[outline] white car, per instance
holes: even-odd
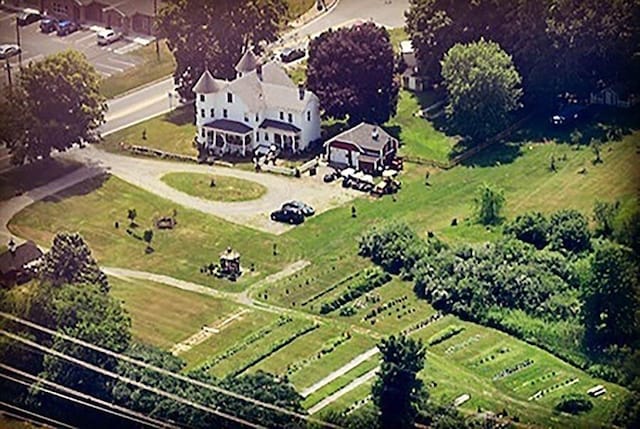
[[[118,40],[122,37],[122,34],[112,29],[106,29],[99,32],[97,36],[97,41],[98,45],[107,45],[112,43]]]
[[[0,59],[6,59],[16,55],[20,53],[21,51],[20,47],[18,45],[12,44],[4,44],[0,45]]]

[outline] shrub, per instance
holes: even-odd
[[[503,191],[500,189],[487,184],[483,184],[478,189],[478,194],[475,200],[475,214],[478,222],[484,225],[496,225],[502,222],[502,209],[505,203],[505,199]]]
[[[538,212],[529,212],[519,216],[505,227],[505,234],[511,235],[519,240],[534,245],[538,250],[543,248],[548,244],[549,223],[542,213]]]
[[[593,408],[593,404],[589,398],[585,395],[581,394],[568,394],[562,396],[559,402],[555,405],[555,409],[559,411],[573,414],[577,414],[591,410]]]
[[[321,314],[325,314],[335,310],[356,299],[366,293],[385,284],[391,280],[391,276],[387,273],[378,268],[364,270],[361,276],[357,277],[351,285],[342,294],[330,301],[322,304],[320,312]]]
[[[561,210],[552,214],[550,221],[550,241],[552,249],[557,250],[563,250],[572,253],[578,253],[591,249],[590,234],[586,217],[576,210]]]
[[[421,258],[424,253],[425,246],[412,229],[406,223],[392,222],[386,224],[381,227],[374,227],[362,236],[359,241],[359,254],[370,258],[375,263],[381,266],[387,271],[394,274],[402,273],[409,274],[415,262]]]

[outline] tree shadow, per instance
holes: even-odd
[[[195,109],[194,105],[189,104],[189,105],[182,106],[168,113],[163,117],[163,121],[171,123],[177,126],[181,126],[195,123]]]
[[[60,202],[66,199],[90,194],[99,189],[108,181],[110,175],[101,168],[97,166],[89,166],[85,168],[95,169],[99,169],[98,175],[83,181],[79,183],[42,199],[42,201],[49,202]]]
[[[81,167],[81,164],[74,162],[52,158],[48,158],[11,169],[7,172],[0,174],[0,200],[5,200],[24,193],[47,184],[72,172]]]
[[[507,143],[503,142],[499,142],[484,149],[479,151],[478,153],[465,159],[460,162],[460,165],[474,167],[493,167],[512,163],[515,160],[521,155],[521,146],[516,144]]]

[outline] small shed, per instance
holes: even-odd
[[[36,266],[44,254],[33,241],[28,241],[16,247],[13,243],[9,243],[9,249],[0,256],[0,284],[4,287],[8,287],[18,283],[23,283],[31,279],[35,271]]]
[[[220,254],[220,267],[222,272],[226,274],[235,275],[239,275],[241,271],[240,268],[240,254],[236,251],[235,251],[229,246],[225,251]]]

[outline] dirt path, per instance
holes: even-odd
[[[311,386],[302,390],[300,394],[305,398],[339,377],[345,374],[365,361],[379,353],[378,347],[375,347],[357,356],[340,368],[332,372],[328,375]]]
[[[323,399],[308,410],[309,414],[314,414],[332,403],[341,397],[365,383],[372,379],[376,376],[378,371],[379,371],[380,367],[377,367],[372,370],[354,380],[346,386]]]

